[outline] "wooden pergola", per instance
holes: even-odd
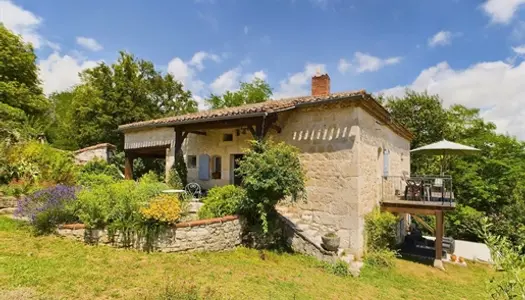
[[[245,128],[249,130],[255,139],[260,140],[264,138],[271,129],[281,133],[281,128],[276,123],[278,118],[276,113],[259,113],[255,114],[234,116],[218,120],[201,119],[196,121],[182,122],[176,125],[166,126],[174,129],[174,148],[175,157],[183,155],[182,150],[182,146],[185,139],[190,134],[206,135],[206,130],[237,128]],[[124,174],[126,179],[133,179],[133,161],[135,158],[142,157],[165,158],[166,154],[166,149],[170,148],[172,144],[166,144],[149,147],[125,150],[125,170]]]
[[[433,215],[436,217],[435,230],[435,254],[434,267],[441,269],[444,269],[442,259],[444,227],[444,218],[445,212],[454,210],[457,205],[453,202],[427,201],[414,201],[398,199],[392,200],[384,200],[381,204],[381,210],[396,213],[405,213],[417,215]]]

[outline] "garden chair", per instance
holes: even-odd
[[[190,195],[194,199],[200,199],[200,198],[202,195],[202,190],[199,184],[194,182],[190,183],[188,183],[185,188],[186,193]]]

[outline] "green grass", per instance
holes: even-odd
[[[190,296],[197,292],[208,299],[409,299],[486,299],[485,283],[492,274],[491,270],[483,265],[471,263],[468,268],[446,265],[447,271],[443,272],[423,264],[396,259],[396,267],[390,270],[383,270],[365,266],[359,278],[339,277],[328,272],[323,264],[307,256],[266,252],[263,259],[258,251],[244,248],[229,252],[215,253],[183,254],[145,253],[102,246],[89,246],[55,236],[33,237],[28,226],[0,216],[0,298],[15,298],[16,293],[33,295],[37,299],[195,299]]]

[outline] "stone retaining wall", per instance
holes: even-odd
[[[164,252],[197,251],[220,251],[232,249],[240,245],[242,241],[243,221],[237,216],[226,216],[226,217],[179,223],[165,231],[159,237],[154,245],[154,250]],[[58,235],[92,244],[105,244],[119,247],[118,237],[114,238],[117,242],[113,242],[106,229],[96,230],[87,230],[83,224],[68,224],[58,227]],[[142,248],[139,244],[136,248]]]
[[[16,208],[17,204],[17,199],[16,197],[6,196],[1,196],[0,199],[0,215],[6,214],[7,215],[13,214]]]

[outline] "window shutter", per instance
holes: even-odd
[[[390,160],[389,157],[390,151],[386,149],[383,152],[383,175],[384,177],[388,177],[389,175],[389,164]]]
[[[209,180],[209,164],[210,160],[209,155],[205,154],[203,154],[199,156],[199,179],[202,180]]]

